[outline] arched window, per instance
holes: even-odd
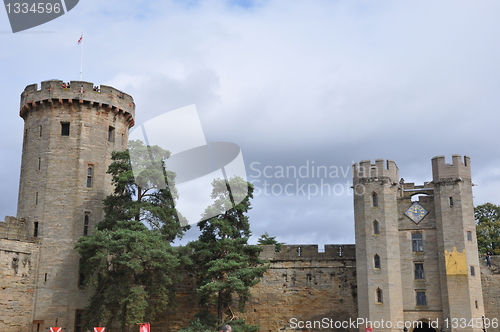
[[[91,165],[89,165],[87,171],[87,182],[86,184],[87,188],[92,188],[93,169],[93,166]]]
[[[375,207],[379,206],[378,205],[378,196],[374,191],[372,194],[372,205]]]
[[[380,257],[377,253],[374,257],[374,266],[376,269],[380,269]]]
[[[379,224],[378,221],[374,220],[376,221],[373,221],[373,234],[380,234]]]
[[[378,287],[376,292],[377,298],[377,303],[383,303],[383,293],[381,289],[379,288]]]

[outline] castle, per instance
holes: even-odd
[[[315,245],[284,245],[281,252],[275,252],[273,247],[266,247],[261,255],[272,263],[260,284],[255,286],[244,317],[251,323],[260,325],[261,331],[362,331],[370,327],[377,331],[483,331],[483,323],[488,331],[497,330],[500,311],[500,276],[492,272],[478,258],[473,209],[470,158],[454,155],[449,165],[441,155],[432,159],[433,180],[420,185],[405,183],[399,176],[396,164],[389,160],[363,161],[353,167],[353,181],[356,245],[326,245],[323,253]],[[60,326],[66,331],[82,331],[82,313],[90,294],[78,270],[80,257],[73,249],[78,238],[91,234],[93,228],[103,217],[102,200],[113,190],[107,170],[112,152],[127,149],[128,130],[134,125],[135,104],[132,97],[110,86],[95,86],[90,82],[50,80],[26,87],[21,96],[20,115],[25,122],[17,217],[7,217],[0,225],[0,331],[46,331],[51,326]],[[188,277],[177,289],[179,305],[175,311],[167,312],[152,324],[153,331],[174,331],[187,324],[198,309],[194,295],[194,281]]]

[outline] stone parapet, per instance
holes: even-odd
[[[28,112],[32,110],[37,110],[40,103],[51,103],[58,102],[61,104],[66,103],[89,103],[107,107],[112,111],[118,114],[122,113],[129,122],[129,127],[134,126],[135,108],[135,104],[131,96],[113,87],[104,85],[97,86],[90,82],[80,81],[73,81],[66,83],[60,80],[42,81],[40,91],[37,84],[28,85],[21,95],[20,115],[24,120]]]

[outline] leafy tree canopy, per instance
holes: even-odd
[[[495,255],[500,255],[500,206],[490,203],[486,203],[475,207],[474,212],[476,223],[476,232],[478,244],[478,248],[481,253],[484,253],[489,250]]]
[[[174,200],[178,195],[172,184],[176,174],[163,170],[163,160],[169,156],[169,152],[156,146],[152,147],[146,146],[141,141],[131,141],[128,151],[113,152],[112,157],[113,163],[109,166],[108,173],[112,175],[115,191],[104,200],[105,218],[99,223],[91,236],[82,237],[75,247],[81,256],[81,271],[85,278],[85,283],[95,291],[86,310],[85,317],[86,325],[90,328],[102,322],[109,326],[118,325],[122,328],[132,324],[153,320],[156,313],[165,309],[168,305],[173,303],[173,285],[180,280],[178,254],[170,244],[176,237],[180,237],[183,233],[180,219],[174,207]]]
[[[266,231],[258,240],[258,244],[261,245],[274,245],[275,247],[275,252],[280,252],[281,250],[281,246],[285,243],[278,242],[276,239],[276,237],[271,237]]]
[[[229,183],[222,179],[217,179],[212,182],[213,187],[212,196],[214,204],[206,209],[205,216],[214,216],[198,222],[201,233],[198,240],[190,243],[193,253],[192,257],[194,270],[197,277],[198,286],[197,290],[201,305],[214,308],[217,313],[217,323],[222,323],[224,314],[232,319],[236,318],[236,309],[242,312],[250,294],[250,288],[259,282],[261,277],[268,267],[258,256],[262,249],[254,245],[248,245],[248,240],[251,234],[247,213],[250,209],[250,200],[253,196],[253,186],[239,177],[230,178]],[[236,300],[237,308],[232,308]],[[235,201],[240,203],[234,205]]]

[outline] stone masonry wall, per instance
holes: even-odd
[[[331,328],[337,322],[348,321],[357,319],[357,295],[354,245],[326,245],[324,252],[318,252],[318,245],[284,245],[281,252],[274,252],[274,246],[265,246],[261,257],[270,261],[270,267],[259,284],[252,288],[252,295],[247,305],[245,313],[238,314],[240,318],[246,319],[247,323],[260,325],[260,332],[272,332],[297,330],[308,331],[330,331],[347,330]],[[188,325],[195,313],[202,310],[198,307],[195,291],[196,285],[192,276],[186,275],[185,281],[177,290],[177,299],[178,305],[160,318],[151,328],[156,332],[171,332]],[[315,325],[322,328],[307,328],[308,324]]]
[[[35,293],[35,280],[38,258],[38,244],[21,239],[13,239],[0,238],[0,331],[30,331],[33,311],[33,304]],[[22,227],[23,223],[18,224],[16,218],[8,217],[6,222],[0,222],[0,231],[7,229],[10,223],[10,230],[15,229],[21,233],[26,232]]]
[[[483,259],[480,260],[481,272],[481,280],[483,292],[483,296],[485,315],[485,320],[488,319],[492,324],[496,318],[496,326],[491,326],[486,329],[488,331],[500,331],[500,256],[492,256],[492,267],[491,269],[487,267]]]

